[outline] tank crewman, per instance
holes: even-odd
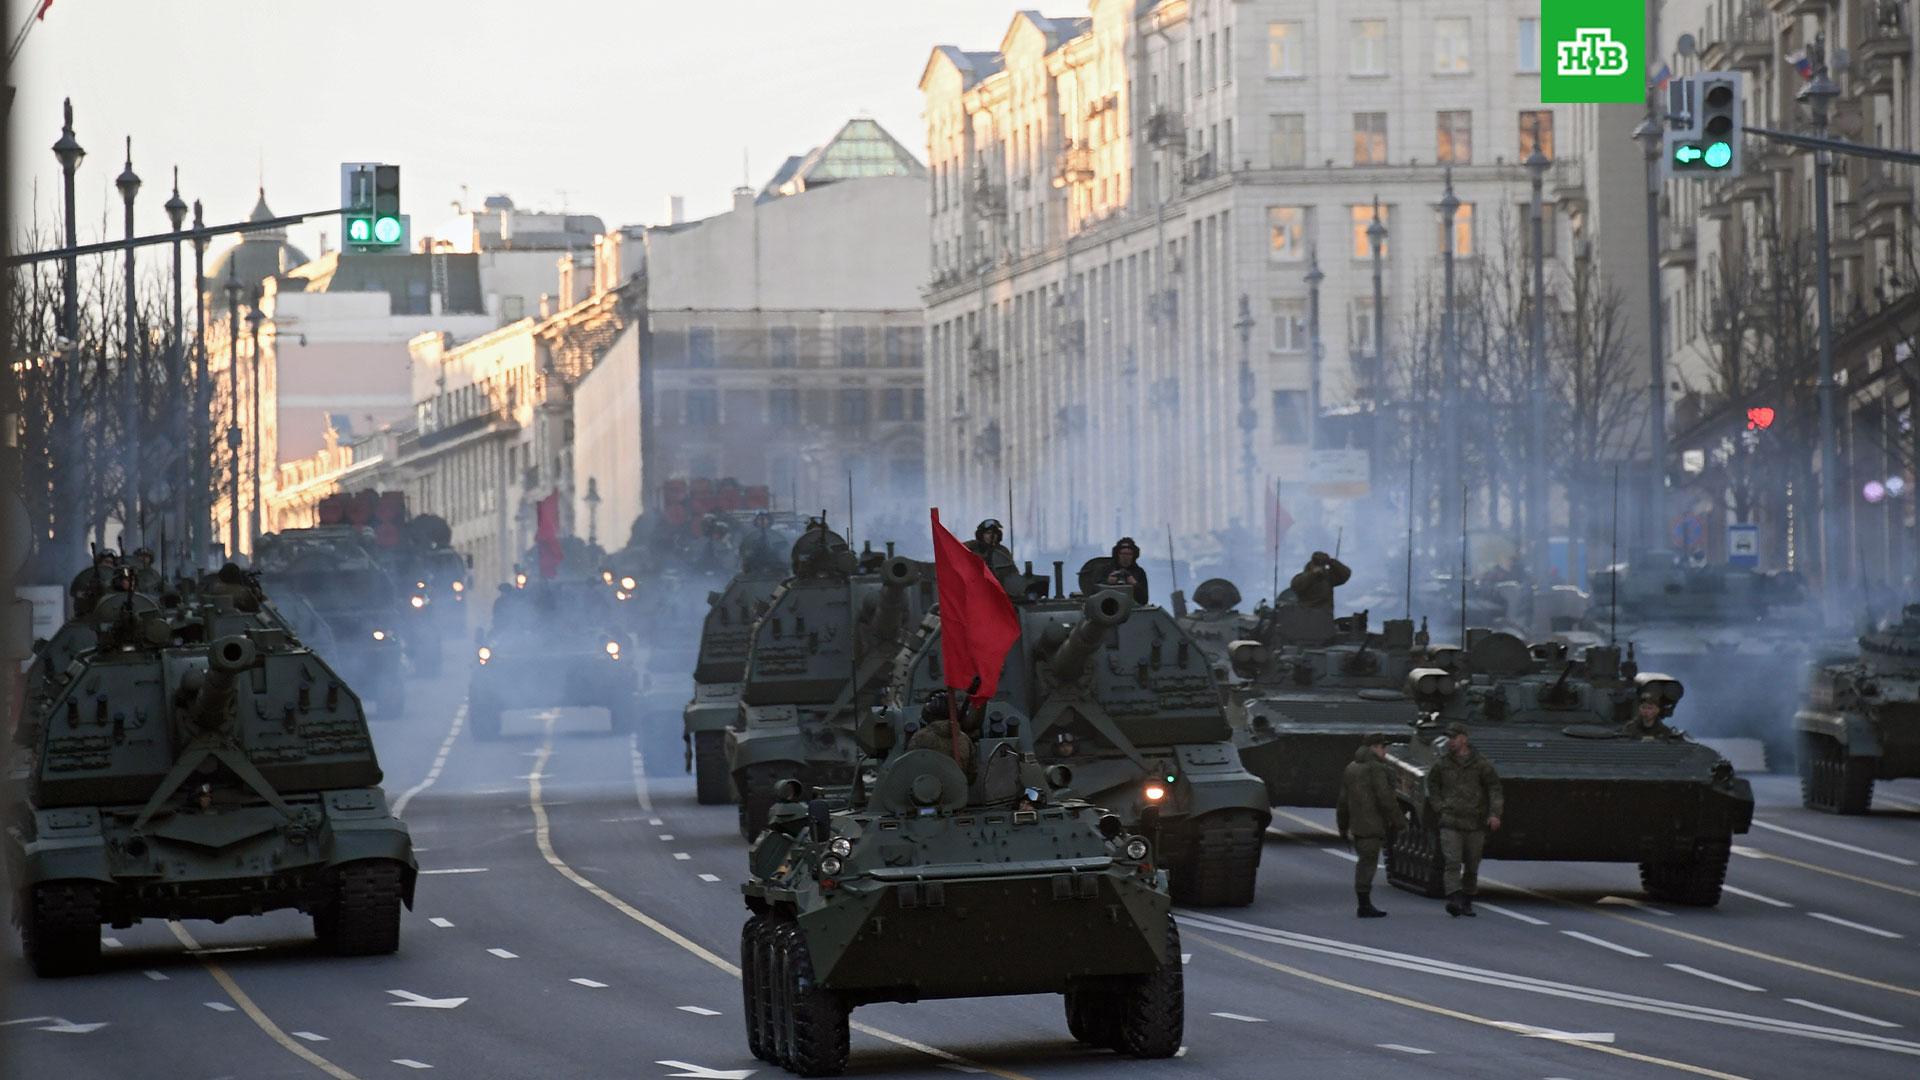
[[[1369,734],[1350,763],[1345,766],[1337,802],[1336,819],[1341,836],[1350,838],[1356,856],[1355,885],[1358,918],[1378,918],[1388,914],[1372,905],[1370,896],[1379,856],[1384,846],[1403,826],[1403,820],[1394,792],[1390,771],[1384,760],[1389,739],[1385,734]]]
[[[1439,816],[1448,915],[1475,917],[1471,899],[1477,890],[1477,874],[1487,831],[1500,829],[1504,801],[1500,781],[1494,766],[1470,745],[1468,728],[1457,722],[1447,728],[1447,750],[1434,763],[1428,778],[1429,795]]]
[[[1146,570],[1139,563],[1140,548],[1131,537],[1121,537],[1112,548],[1112,563],[1109,570],[1107,584],[1130,589],[1135,604],[1147,604],[1149,597],[1149,582]]]
[[[1622,734],[1630,738],[1667,740],[1682,738],[1681,733],[1664,722],[1665,707],[1660,695],[1652,691],[1643,691],[1636,699],[1634,716],[1622,727]]]
[[[213,582],[205,590],[211,595],[231,597],[235,610],[245,612],[258,611],[263,596],[257,584],[246,571],[236,563],[230,561],[224,564],[214,576]]]
[[[749,572],[760,570],[784,570],[787,564],[787,552],[781,549],[780,538],[771,530],[771,516],[763,511],[755,514],[751,529],[740,541],[741,565],[742,569]]]
[[[150,549],[143,547],[135,551],[132,569],[135,575],[137,591],[151,595],[159,595],[163,590],[164,583],[160,573],[155,564],[155,555]]]
[[[1307,607],[1320,609],[1331,613],[1334,608],[1334,589],[1351,579],[1351,569],[1344,563],[1323,551],[1315,551],[1302,571],[1291,579],[1290,588],[1297,602]]]
[[[959,706],[959,730],[955,731],[953,696],[949,690],[941,688],[930,693],[922,707],[922,725],[908,741],[908,750],[928,749],[944,755],[954,756],[970,783],[974,780],[976,772],[975,738],[979,731],[978,718],[970,715],[964,695]]]
[[[93,564],[76,575],[69,586],[69,596],[72,601],[75,614],[83,614],[94,606],[108,591],[113,577],[119,566],[118,556],[111,549],[101,549],[95,552]]]
[[[981,557],[997,577],[1017,571],[1010,549],[1004,546],[1004,533],[1001,523],[994,519],[983,519],[976,528],[975,538],[965,544],[968,549]]]

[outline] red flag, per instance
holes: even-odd
[[[555,576],[563,560],[563,548],[560,541],[559,528],[559,495],[558,490],[536,504],[537,526],[535,541],[539,556],[540,577],[549,579]]]
[[[980,684],[972,699],[977,705],[994,695],[1008,652],[1020,635],[1019,622],[1007,593],[982,558],[967,548],[941,525],[937,508],[931,510],[939,609],[944,679],[948,687],[963,690],[977,677]]]
[[[44,0],[36,15],[36,19],[44,21],[48,11],[53,6],[54,0]]]

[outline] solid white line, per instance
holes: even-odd
[[[687,1005],[677,1007],[678,1010],[701,1016],[716,1016],[721,1014],[718,1011],[696,1006]]]
[[[144,975],[151,980],[156,981],[167,981],[171,977],[157,970],[145,970]]]
[[[236,1011],[234,1006],[224,1002],[214,1001],[210,1001],[202,1003],[205,1007],[218,1012],[232,1012]]]
[[[1476,901],[1476,906],[1481,909],[1488,910],[1530,925],[1539,926],[1549,925],[1547,921],[1494,904]]]
[[[686,861],[690,860],[691,857],[689,853],[681,852],[674,852],[672,856],[675,860]]]
[[[1900,1028],[1900,1024],[1870,1017],[1799,998],[1787,998],[1786,1001],[1806,1008],[1884,1028]]]
[[[568,981],[583,987],[597,989],[606,988],[608,984],[585,978],[573,978]]]
[[[630,736],[630,755],[636,799],[642,811],[651,814],[653,809],[645,774],[645,764],[636,733]],[[656,820],[651,823],[657,826],[660,822]]]
[[[1764,988],[1715,974],[1683,964],[1673,963],[1668,963],[1664,965],[1675,970],[1718,983],[1746,991],[1755,992],[1765,992]]]
[[[433,925],[440,928],[452,928],[455,924],[449,920],[443,917],[433,917],[428,920]]]
[[[1769,897],[1730,885],[1722,884],[1722,890],[1740,897],[1778,908],[1792,908],[1792,904],[1788,902]]]
[[[328,1037],[311,1032],[305,1031],[296,1031],[289,1033],[296,1037],[309,1042],[316,1042],[329,1041]]]
[[[1378,1048],[1414,1055],[1431,1055],[1434,1051],[1400,1044],[1386,1043],[1384,1044],[1376,1044]]]
[[[1890,939],[1900,939],[1905,936],[1899,933],[1878,928],[1819,912],[1807,912],[1809,916],[1829,923],[1853,929]]]
[[[939,1067],[966,1074],[984,1074],[986,1070],[975,1067],[946,1062],[939,1062]]]
[[[434,1068],[431,1065],[411,1059],[403,1058],[391,1059],[392,1063],[412,1069],[423,1070]]]
[[[517,959],[518,955],[504,948],[491,948],[487,950],[493,956],[503,959]]]
[[[1224,1012],[1214,1012],[1209,1015],[1224,1019],[1247,1023],[1266,1023],[1264,1019],[1234,1013]]]
[[[1811,842],[1908,867],[1920,866],[1920,862],[1874,850],[1833,840],[1755,819],[1753,826]]]
[[[490,868],[482,867],[469,867],[465,868],[450,868],[424,869],[417,872],[421,875],[432,875],[465,874],[485,872]]]
[[[1577,931],[1569,930],[1561,930],[1562,934],[1626,955],[1639,958],[1647,958],[1650,954],[1611,942],[1604,939]]]
[[[701,881],[709,883],[716,883],[721,880],[718,876],[708,873],[701,873],[698,876]]]
[[[433,785],[439,777],[449,754],[463,726],[467,713],[467,705],[463,703],[456,708],[450,727],[427,773],[423,779],[396,799],[391,809],[393,816],[397,818],[402,816],[413,798]]]

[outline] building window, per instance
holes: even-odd
[[[769,356],[770,366],[777,368],[789,368],[796,367],[798,358],[797,327],[770,327],[769,332]]]
[[[1538,18],[1519,18],[1516,25],[1515,52],[1515,72],[1525,74],[1537,74],[1540,70],[1540,27]]]
[[[1302,61],[1304,54],[1303,24],[1299,22],[1274,22],[1269,24],[1268,50],[1269,54],[1268,75],[1283,77],[1300,77],[1303,73]]]
[[[1437,161],[1442,164],[1466,165],[1472,162],[1471,110],[1447,110],[1436,113],[1436,133]]]
[[[1353,165],[1387,165],[1387,114],[1383,112],[1354,113],[1353,140]]]
[[[1465,18],[1437,18],[1433,22],[1434,73],[1444,75],[1466,74],[1471,71],[1470,44],[1470,20]]]
[[[1370,205],[1354,205],[1350,208],[1352,232],[1352,251],[1354,259],[1371,259],[1373,253],[1368,231],[1374,219],[1375,207]],[[1390,206],[1379,206],[1379,217],[1383,228],[1391,229]],[[1383,260],[1390,256],[1390,236],[1382,239],[1381,256]]]
[[[719,423],[719,405],[717,391],[710,389],[689,389],[686,395],[686,408],[687,424],[691,426],[713,426]]]
[[[925,392],[923,388],[917,388],[912,391],[912,420],[921,421],[925,419]]]
[[[1553,146],[1553,113],[1549,110],[1531,110],[1518,113],[1519,159],[1522,163],[1529,157],[1537,146],[1543,157],[1552,160],[1554,155]]]
[[[1270,238],[1270,260],[1277,262],[1295,262],[1303,260],[1306,255],[1306,235],[1307,207],[1269,207]]]
[[[1473,225],[1474,217],[1474,204],[1462,202],[1457,206],[1454,217],[1453,248],[1455,256],[1470,257],[1475,254]],[[1446,236],[1446,222],[1444,213],[1436,211],[1436,224],[1439,250],[1445,252]]]
[[[898,388],[887,388],[882,391],[882,400],[881,419],[885,421],[899,421],[905,419],[905,390]]]
[[[715,331],[713,327],[695,327],[688,330],[688,366],[694,368],[711,368],[715,366],[716,360]]]
[[[1349,353],[1351,357],[1371,357],[1374,353],[1374,305],[1371,297],[1358,297],[1349,304]]]
[[[1276,299],[1271,301],[1272,319],[1272,350],[1278,352],[1295,353],[1308,351],[1310,331],[1307,305],[1305,301],[1294,299]]]
[[[839,420],[842,425],[849,428],[864,428],[868,422],[868,392],[863,388],[852,388],[840,390]]]
[[[841,366],[852,367],[865,367],[867,362],[867,332],[865,326],[843,326],[838,329],[838,341]]]
[[[1557,228],[1555,203],[1542,201],[1542,220],[1543,256],[1552,258],[1556,253],[1556,234]],[[1517,218],[1520,230],[1522,257],[1528,259],[1532,258],[1532,233],[1531,200],[1518,204]]]
[[[894,368],[918,366],[919,343],[921,331],[913,327],[890,327],[885,329],[885,363],[887,367]]]
[[[1276,445],[1305,445],[1308,440],[1310,423],[1309,410],[1309,392],[1302,390],[1274,390],[1272,396],[1273,440]]]
[[[798,423],[800,414],[799,391],[793,388],[776,388],[769,391],[768,406],[769,421],[774,424],[794,425]]]
[[[1304,166],[1304,113],[1288,113],[1270,115],[1270,166],[1276,168],[1296,168]]]
[[[1378,76],[1387,74],[1387,24],[1385,19],[1366,19],[1352,21],[1352,41],[1351,74],[1365,76]]]

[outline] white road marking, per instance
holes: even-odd
[[[1730,885],[1722,884],[1723,891],[1750,900],[1778,908],[1792,908],[1791,903],[1766,896]]]
[[[1639,958],[1647,958],[1650,954],[1608,941],[1604,939],[1577,931],[1567,930],[1561,930],[1562,934],[1626,955]]]
[[[150,969],[143,972],[146,977],[154,981],[167,981],[171,977],[157,970]]]
[[[984,1074],[986,1070],[969,1066],[945,1062],[940,1062],[938,1066],[954,1071],[969,1074]]]
[[[1830,923],[1890,939],[1900,939],[1905,936],[1899,933],[1874,927],[1820,912],[1807,912],[1810,917]]]
[[[1731,845],[1730,849],[1732,854],[1748,858],[1766,858],[1765,854],[1757,849],[1741,845]]]
[[[1798,998],[1786,998],[1787,1002],[1825,1013],[1884,1028],[1899,1028],[1900,1024],[1875,1018]]]
[[[1752,992],[1765,992],[1764,988],[1722,976],[1683,964],[1667,962],[1666,966],[1674,970],[1689,974],[1704,979],[1739,989]]]
[[[107,1022],[77,1023],[59,1017],[47,1016],[37,1016],[0,1022],[0,1027],[7,1027],[25,1024],[37,1025],[34,1030],[46,1032],[70,1034],[87,1034],[107,1026]]]
[[[392,1059],[392,1063],[416,1070],[424,1070],[434,1068],[429,1064],[412,1059],[402,1058]]]
[[[1761,820],[1754,820],[1752,826],[1811,842],[1908,867],[1920,866],[1920,862],[1910,859],[1867,848],[1845,843],[1777,825]]]
[[[328,1037],[311,1032],[305,1031],[295,1031],[290,1033],[296,1037],[309,1042],[316,1042],[329,1041]]]
[[[494,956],[503,959],[517,959],[518,955],[504,948],[489,948],[487,951]]]
[[[649,824],[656,827],[660,826],[664,824],[662,819],[656,816],[647,818]]]
[[[386,992],[401,999],[388,1004],[400,1007],[415,1007],[439,1009],[453,1009],[466,1002],[469,998],[463,997],[436,999],[408,991],[395,989]]]
[[[630,756],[636,799],[642,811],[651,814],[653,809],[645,773],[645,764],[636,733],[629,736]],[[651,824],[660,825],[660,821],[654,820]]]
[[[698,1006],[686,1005],[677,1007],[678,1010],[701,1016],[716,1016],[721,1014],[717,1011]]]
[[[391,809],[394,818],[402,817],[407,807],[415,797],[433,785],[441,774],[447,758],[451,751],[467,717],[468,707],[463,703],[455,709],[450,728],[424,778],[418,783],[401,794],[395,801]]]
[[[1549,925],[1547,921],[1494,904],[1482,902],[1476,899],[1476,907],[1493,912],[1530,925],[1539,926]]]
[[[1598,904],[1604,905],[1625,906],[1663,917],[1672,917],[1672,913],[1659,908],[1639,899],[1609,895],[1599,899]]]
[[[453,928],[455,924],[450,920],[443,917],[433,917],[428,920],[433,925],[440,928]]]
[[[691,857],[689,853],[681,852],[674,852],[672,856],[675,860],[686,861],[690,860]]]
[[[1214,1012],[1209,1015],[1225,1019],[1247,1023],[1262,1023],[1267,1022],[1263,1019],[1234,1013],[1224,1012]]]
[[[608,984],[585,978],[573,978],[568,981],[583,987],[596,989],[607,988]]]
[[[1358,858],[1356,854],[1342,849],[1329,847],[1323,847],[1318,849],[1349,862],[1357,862]]]
[[[716,883],[721,880],[718,876],[708,873],[702,873],[697,876],[701,881],[709,883]]]
[[[659,835],[659,840],[664,841],[671,841],[675,838],[673,834],[664,833]]]
[[[1378,1048],[1414,1055],[1431,1055],[1433,1051],[1401,1044],[1391,1043],[1376,1044]]]
[[[119,948],[123,947],[123,943],[116,937],[112,936],[103,936],[101,940],[102,945],[107,948]]]
[[[656,1061],[655,1063],[679,1071],[666,1074],[670,1077],[689,1078],[696,1080],[745,1080],[754,1073],[755,1069],[733,1070],[713,1069],[681,1061],[668,1059]]]
[[[442,875],[465,874],[487,872],[489,868],[483,867],[467,867],[463,868],[448,868],[426,869],[417,872],[421,875]]]
[[[236,1011],[234,1006],[224,1002],[214,1001],[210,1001],[202,1003],[205,1007],[218,1012],[232,1012]]]
[[[1181,961],[1183,966],[1190,964],[1193,954],[1191,953],[1181,953]]]
[[[1569,1032],[1511,1021],[1496,1021],[1495,1026],[1510,1030],[1530,1038],[1539,1038],[1572,1042],[1611,1044],[1615,1041],[1615,1034],[1610,1032]]]

